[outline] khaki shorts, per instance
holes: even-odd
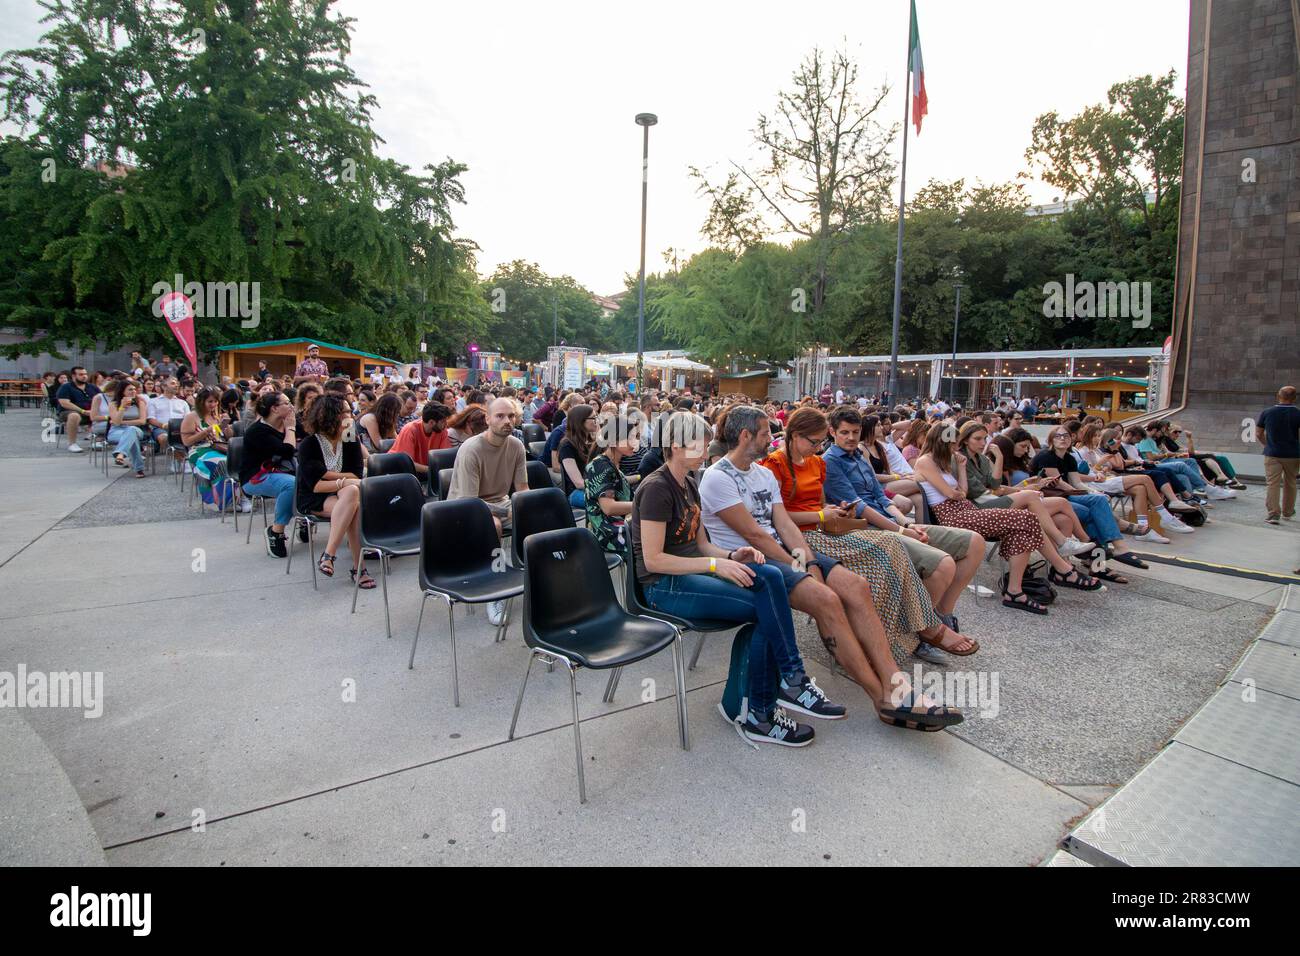
[[[929,543],[922,543],[909,536],[902,535],[902,541],[914,566],[922,577],[927,577],[935,571],[945,556],[950,556],[957,562],[968,554],[975,534],[965,529],[932,525],[915,525],[919,529],[925,531],[929,539]]]

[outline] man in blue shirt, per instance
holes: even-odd
[[[865,519],[872,528],[898,533],[940,616],[954,631],[960,631],[954,612],[957,599],[974,577],[984,556],[984,539],[973,531],[937,525],[922,525],[911,521],[890,503],[870,463],[860,451],[862,418],[855,408],[838,408],[829,416],[834,445],[822,455],[826,469],[824,493],[828,505],[842,504],[850,516]]]
[[[68,440],[67,451],[79,454],[82,450],[78,443],[78,435],[83,421],[88,427],[91,422],[90,410],[93,398],[101,391],[88,381],[88,372],[84,367],[74,366],[71,370],[70,380],[62,385],[56,393],[55,399],[58,404],[58,415]]]
[[[1297,476],[1300,471],[1300,409],[1296,405],[1297,389],[1293,386],[1285,386],[1277,392],[1277,404],[1261,413],[1256,424],[1256,438],[1264,445],[1265,473],[1267,481],[1266,504],[1268,524],[1279,524],[1279,516],[1288,520],[1294,519],[1297,488]]]

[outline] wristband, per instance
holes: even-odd
[[[709,561],[709,573],[714,574],[717,570],[717,559],[710,556]]]
[[[824,510],[818,510],[819,527],[824,526]]]

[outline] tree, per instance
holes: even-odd
[[[569,276],[551,277],[544,273],[537,264],[517,260],[500,266],[481,286],[481,293],[491,309],[491,323],[483,338],[493,350],[502,351],[510,357],[526,361],[544,361],[549,346],[560,341],[598,351],[606,349],[610,343],[609,325],[590,292]]]
[[[895,164],[889,151],[899,126],[882,126],[875,117],[889,90],[883,85],[864,101],[858,95],[858,67],[843,50],[829,55],[816,47],[793,74],[791,90],[779,92],[775,114],[759,116],[753,139],[761,158],[748,166],[737,163],[720,185],[712,185],[702,171],[692,168],[702,193],[710,198],[710,212],[701,233],[733,252],[742,253],[767,238],[790,234],[809,242],[806,273],[791,286],[805,288],[808,296],[808,319],[790,339],[796,351],[819,336],[819,326],[831,281],[830,263],[836,248],[857,225],[880,218],[890,204]]]
[[[80,341],[132,342],[146,348],[167,343],[167,329],[152,313],[155,284],[179,274],[189,281],[260,284],[258,327],[243,327],[244,315],[202,316],[195,326],[200,350],[224,343],[307,334],[386,354],[411,355],[432,321],[472,330],[484,317],[471,304],[473,245],[453,237],[452,207],[465,199],[459,179],[466,167],[449,159],[416,172],[377,155],[378,138],[369,125],[374,101],[347,64],[352,20],[331,14],[332,0],[178,0],[42,0],[50,27],[37,48],[6,53],[0,66],[7,88],[5,118],[20,124],[34,153],[53,156],[59,176],[40,210],[53,229],[39,257],[55,271],[36,285],[7,288],[0,320],[25,326],[31,339],[7,351],[43,351],[42,332]],[[57,212],[69,202],[63,190],[77,190],[87,201],[79,217]],[[61,299],[49,300],[50,278],[63,284]],[[20,162],[7,168],[6,177],[29,174]]]

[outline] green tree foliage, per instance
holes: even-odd
[[[5,117],[22,127],[26,138],[8,141],[1,170],[5,240],[1,252],[0,322],[22,326],[33,339],[8,350],[40,352],[42,333],[86,343],[168,345],[169,332],[151,312],[155,284],[182,274],[186,281],[260,283],[260,325],[244,329],[239,316],[202,316],[195,325],[200,351],[224,343],[307,335],[386,354],[413,355],[423,334],[437,346],[477,335],[488,323],[473,274],[473,245],[453,237],[452,206],[463,202],[462,165],[449,159],[416,172],[377,154],[378,138],[369,125],[375,102],[348,65],[351,20],[331,13],[332,0],[174,0],[42,0],[49,28],[38,48],[6,52],[0,63],[6,87]],[[33,160],[52,157],[57,178],[32,188]],[[20,223],[32,224],[25,239],[13,238]]]
[[[550,277],[535,264],[516,260],[499,267],[481,286],[481,293],[491,313],[489,326],[479,341],[482,348],[500,351],[512,358],[527,361],[544,361],[549,346],[561,342],[598,351],[608,350],[612,345],[611,324],[602,314],[591,293],[569,276]]]

